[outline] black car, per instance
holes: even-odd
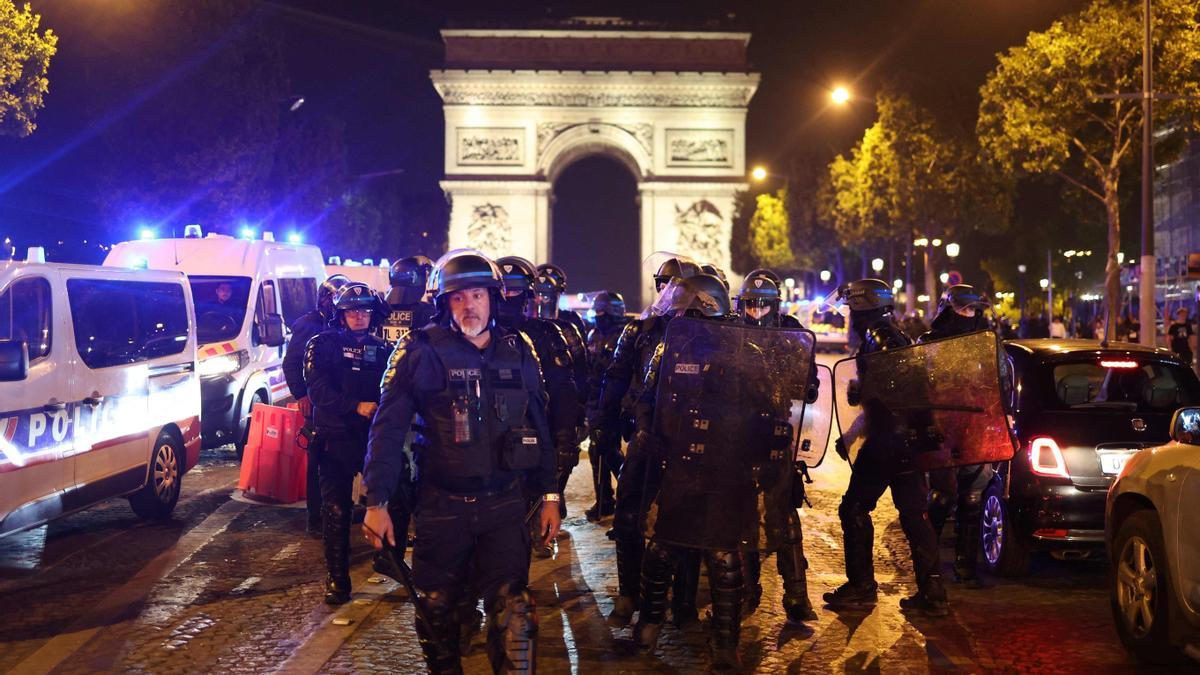
[[[1010,363],[1013,426],[1020,444],[1012,461],[1000,465],[983,498],[982,537],[985,564],[994,573],[1006,577],[1026,573],[1033,550],[1048,550],[1080,557],[1101,551],[1104,543],[1104,511],[1107,491],[1128,457],[1138,450],[1168,442],[1172,413],[1180,407],[1200,404],[1200,381],[1191,369],[1167,350],[1126,343],[1111,343],[1103,347],[1095,340],[1033,339],[1005,342],[1005,353]]]

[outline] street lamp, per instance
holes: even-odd
[[[883,259],[879,258],[876,258],[871,261],[871,267],[877,274],[883,270],[885,263]]]
[[[830,96],[833,103],[840,106],[846,104],[851,97],[850,93],[844,86],[837,86],[831,91]]]
[[[1019,273],[1018,294],[1018,299],[1020,318],[1023,321],[1025,317],[1024,290],[1025,276],[1028,267],[1024,264],[1019,264],[1017,268]]]
[[[946,272],[942,272],[939,276],[939,281],[944,285],[948,283],[949,279],[949,274]]]
[[[753,168],[751,174],[752,179],[757,182],[763,182],[769,175],[765,167],[760,165]]]
[[[831,277],[831,272],[828,270],[821,270],[819,274],[820,280],[826,283],[830,281]]]
[[[1039,282],[1040,287],[1044,290],[1048,288],[1049,286],[1049,280],[1045,278],[1041,278]]]
[[[960,252],[960,247],[958,243],[947,243],[945,247],[945,251],[947,256],[952,259],[956,258]]]

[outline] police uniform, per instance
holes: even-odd
[[[431,672],[459,672],[459,645],[456,607],[460,595],[472,584],[483,596],[489,616],[489,654],[496,669],[532,671],[535,658],[536,619],[532,598],[526,589],[530,557],[529,530],[525,523],[526,491],[542,494],[554,493],[554,456],[545,411],[546,397],[537,358],[527,338],[492,324],[489,345],[480,351],[452,325],[435,325],[413,331],[397,345],[382,383],[382,400],[373,425],[364,476],[368,505],[376,507],[398,497],[395,486],[407,468],[402,448],[415,415],[420,421],[414,444],[417,479],[413,560],[414,584],[422,594],[429,623],[417,618],[417,631]],[[481,256],[462,256],[469,259],[442,277],[443,295],[479,282],[470,276],[471,266],[493,265]]]
[[[624,317],[624,303],[619,294],[611,293],[604,297],[614,296],[619,303],[619,309],[610,309],[596,315],[596,327],[589,333],[587,346],[589,366],[586,409],[588,420],[595,419],[600,405],[600,393],[605,372],[612,362],[618,341],[628,320]],[[620,473],[623,461],[620,435],[615,433],[605,435],[592,433],[589,447],[589,453],[597,504],[588,512],[589,519],[597,520],[614,512],[615,500],[613,481]]]
[[[388,346],[368,330],[351,331],[342,324],[317,335],[308,343],[305,360],[305,379],[313,406],[315,426],[324,443],[320,456],[320,485],[323,502],[323,524],[326,560],[329,574],[326,601],[334,605],[348,600],[350,589],[349,566],[349,532],[351,523],[353,478],[363,467],[370,419],[357,413],[359,403],[379,401],[379,382],[387,364]],[[335,305],[338,315],[343,311],[343,296],[367,287],[362,284],[350,284],[340,292]],[[366,292],[374,301],[379,300],[368,288]]]

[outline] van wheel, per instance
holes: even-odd
[[[169,517],[177,503],[181,490],[183,447],[172,434],[164,431],[158,437],[151,457],[148,480],[140,490],[129,497],[129,502],[132,509],[138,516],[150,519],[165,519]]]
[[[1110,574],[1111,604],[1114,622],[1122,644],[1142,662],[1156,664],[1167,664],[1180,660],[1181,654],[1170,643],[1170,620],[1173,614],[1178,616],[1171,589],[1167,558],[1160,526],[1156,513],[1151,510],[1142,510],[1132,514],[1121,524],[1113,543],[1114,559]]]
[[[253,410],[255,404],[267,404],[266,398],[261,391],[256,391],[252,396],[243,416],[240,423],[242,425],[239,431],[238,439],[235,444],[236,456],[239,461],[242,459],[245,447],[249,440],[250,422],[250,416]]]
[[[1011,522],[1008,505],[1003,495],[1003,482],[995,481],[985,491],[981,519],[981,531],[985,565],[992,574],[1003,577],[1012,577],[1023,576],[1028,572],[1030,560],[1030,548],[1028,542],[1024,541]]]

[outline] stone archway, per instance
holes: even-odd
[[[708,30],[680,31],[607,19],[576,19],[544,29],[457,29],[441,31],[446,45],[446,69],[432,71],[431,78],[443,100],[445,115],[445,179],[441,184],[451,201],[450,246],[474,246],[491,255],[517,254],[540,263],[550,258],[552,184],[565,167],[582,157],[600,153],[614,158],[631,170],[638,182],[640,229],[638,250],[628,252],[640,259],[656,250],[672,250],[727,267],[735,192],[745,189],[745,110],[758,85],[758,74],[749,72],[745,53],[749,34]],[[641,301],[646,301],[652,281],[643,273]]]

